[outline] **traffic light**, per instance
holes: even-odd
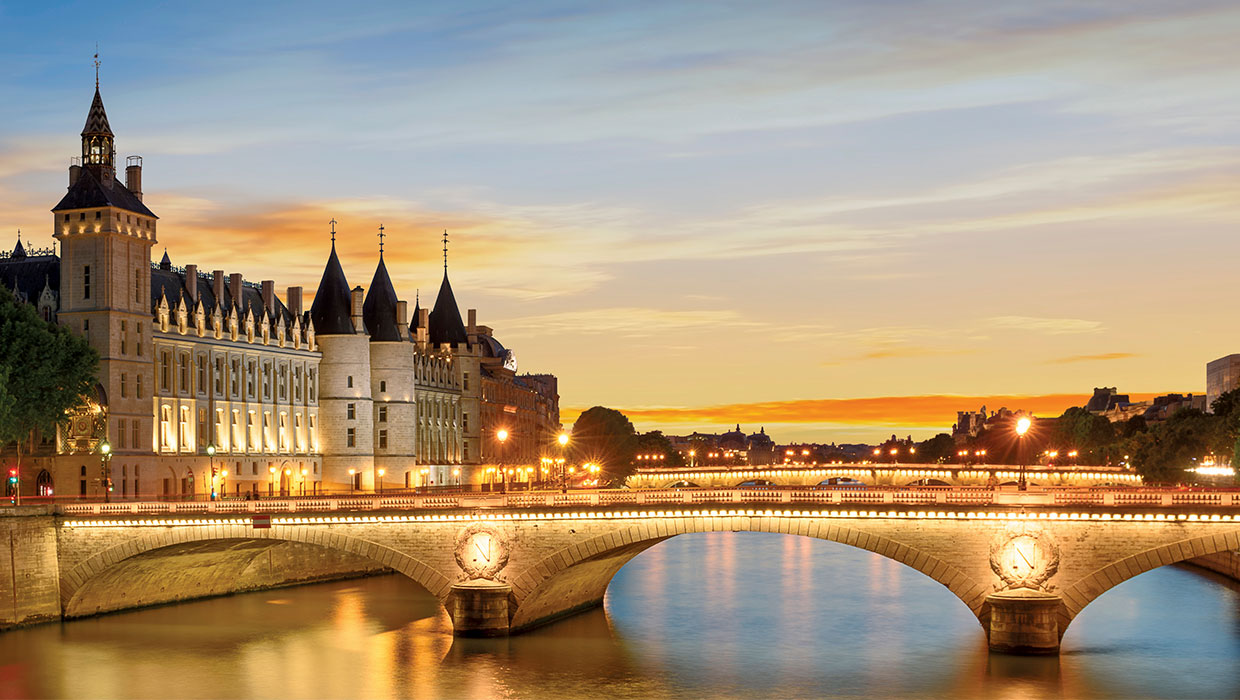
[[[12,485],[16,485],[18,482],[18,468],[11,468],[9,471],[9,483]]]

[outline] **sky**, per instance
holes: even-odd
[[[896,433],[922,438],[951,427],[957,410],[1005,406],[1055,415],[1103,385],[1139,396],[1205,390],[1205,362],[1240,350],[1234,277],[1240,250],[1240,6],[1233,2],[750,2],[298,3],[18,3],[0,2],[0,238],[51,245],[50,207],[61,197],[93,91],[95,41],[102,57],[101,87],[120,157],[143,155],[145,202],[160,216],[158,256],[286,285],[317,286],[329,249],[328,220],[339,220],[341,262],[352,285],[368,285],[377,262],[378,225],[386,226],[386,260],[401,299],[431,301],[442,276],[441,232],[450,234],[450,273],[457,300],[516,353],[521,370],[557,374],[565,422],[593,404],[621,409],[643,430],[765,429],[779,441],[865,441]]]

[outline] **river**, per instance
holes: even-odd
[[[914,698],[1240,698],[1240,586],[1215,575],[1180,567],[1159,568],[1122,584],[1090,604],[1068,629],[1059,659],[989,655],[981,628],[964,605],[938,583],[879,555],[826,541],[763,533],[712,533],[680,536],[649,549],[622,569],[608,590],[605,606],[515,638],[454,640],[449,621],[432,596],[405,578],[393,575],[218,598],[0,633],[0,698],[618,698],[883,697]]]

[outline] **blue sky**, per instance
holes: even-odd
[[[611,406],[642,411],[643,427],[693,428],[768,422],[778,439],[861,439],[897,431],[927,434],[985,397],[1077,394],[1105,384],[1134,392],[1203,389],[1205,361],[1240,348],[1240,332],[1231,321],[1240,165],[1240,6],[1221,2],[996,3],[992,2],[276,4],[0,4],[0,230],[21,228],[36,246],[50,243],[47,209],[59,196],[90,98],[95,40],[103,58],[102,88],[120,154],[144,155],[146,200],[161,217],[160,240],[174,260],[314,288],[326,257],[326,220],[341,220],[343,258],[351,283],[365,284],[375,269],[378,223],[387,227],[389,263],[402,299],[438,288],[440,230],[453,234],[452,276],[459,300],[517,351],[523,369],[558,373],[565,407]],[[807,408],[801,420],[764,412],[771,402],[890,397],[889,420]],[[908,397],[945,394],[941,420],[905,411]]]

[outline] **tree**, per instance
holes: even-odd
[[[916,461],[928,463],[943,463],[953,460],[957,455],[958,448],[952,436],[946,433],[940,433],[932,438],[928,439],[917,445]]]
[[[1185,470],[1206,454],[1231,448],[1226,444],[1227,436],[1216,416],[1209,415],[1195,409],[1183,409],[1173,414],[1165,421],[1146,432],[1135,435],[1129,442],[1132,464],[1147,481],[1166,482],[1181,482],[1187,477]]]
[[[33,306],[17,301],[9,290],[0,285],[0,446],[16,443],[19,470],[24,445],[36,429],[46,434],[53,432],[68,410],[79,405],[93,392],[98,380],[99,355],[87,342],[65,328],[42,320]]]
[[[632,424],[625,415],[616,410],[599,406],[595,406],[582,413],[574,424],[570,444],[574,459],[581,463],[591,462],[599,465],[610,480],[621,481],[634,471],[633,461],[638,445],[637,434]]]
[[[674,449],[671,443],[661,431],[656,430],[642,434],[638,436],[636,451],[645,454],[663,454],[663,459],[656,462],[652,466],[673,467],[679,467],[684,466],[684,461],[679,452]]]

